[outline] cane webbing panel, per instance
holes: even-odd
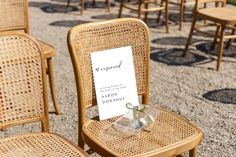
[[[26,26],[26,22],[25,5],[25,0],[0,0],[0,31],[14,29],[24,29]]]
[[[54,134],[42,133],[33,133],[35,134],[30,134],[18,136],[7,138],[0,140],[0,156],[3,157],[80,157],[84,156],[77,148],[70,143],[64,139]]]
[[[28,38],[18,35],[8,35],[4,36],[0,36],[0,127],[14,122],[18,122],[34,118],[39,118],[43,116],[44,107],[43,106],[43,96],[42,73],[40,51],[36,44]]]
[[[111,127],[112,123],[117,118],[101,121],[92,121],[86,125],[84,129],[84,133],[92,136],[91,138],[95,139],[101,142],[101,145],[105,146],[121,156],[132,156],[144,154],[153,151],[157,151],[161,148],[179,143],[180,144],[186,139],[190,139],[198,135],[199,131],[195,126],[191,125],[185,120],[178,116],[158,108],[160,111],[154,125],[154,129],[149,132],[143,131],[135,135],[126,134],[118,130],[113,127]]]
[[[147,57],[149,45],[148,31],[145,25],[139,21],[135,20],[114,22],[100,24],[96,24],[87,25],[83,27],[79,27],[72,30],[72,36],[71,36],[73,43],[79,61],[80,71],[81,69],[79,76],[82,80],[82,84],[80,86],[83,92],[83,98],[86,106],[93,104],[94,105],[96,104],[95,93],[94,85],[92,77],[92,70],[91,66],[90,53],[109,49],[130,46],[132,47],[133,57],[134,64],[138,91],[139,94],[143,94],[146,90],[147,72],[148,71],[147,67],[149,57]],[[124,75],[120,77],[125,77]]]

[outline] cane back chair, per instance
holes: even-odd
[[[5,31],[24,31],[24,32],[29,34],[29,27],[28,6],[28,0],[1,0],[0,3],[0,32]],[[54,79],[53,72],[53,67],[52,58],[55,54],[55,50],[54,47],[42,41],[38,40],[39,43],[42,48],[44,55],[45,58],[47,62],[47,66],[48,72],[50,89],[52,97],[53,103],[56,112],[59,116],[60,113],[58,105],[58,101],[56,95]]]
[[[86,109],[96,104],[96,98],[90,57],[90,53],[118,47],[131,46],[133,53],[133,59],[134,63],[138,94],[142,97],[142,103],[147,104],[149,100],[149,90],[150,70],[149,66],[150,62],[150,37],[148,28],[140,19],[124,18],[102,22],[92,23],[76,26],[69,31],[68,38],[68,45],[73,65],[77,87],[79,114],[79,145],[83,148],[84,142],[90,146],[93,150],[104,156],[153,156],[164,157],[177,155],[190,150],[191,157],[196,157],[197,147],[201,142],[202,134],[200,130],[192,124],[184,119],[174,114],[159,108],[160,113],[157,119],[156,118],[154,129],[150,132],[143,131],[137,135],[129,136],[128,137],[112,129],[111,124],[116,118],[100,121],[94,119],[86,120]]]
[[[85,5],[84,7],[85,3],[84,0],[81,0],[80,3],[80,7],[81,5],[80,9],[80,13],[82,16],[84,11]],[[106,0],[106,2],[105,2],[107,5],[108,12],[110,12],[111,9],[109,8],[111,7],[110,0]],[[67,8],[70,6],[71,0],[67,0]],[[96,0],[93,0],[93,4],[95,7],[96,1]]]
[[[216,25],[216,31],[215,35],[208,34],[215,37],[214,38],[212,48],[213,51],[218,38],[219,40],[218,56],[216,68],[217,72],[219,70],[223,52],[224,43],[224,39],[229,39],[236,38],[235,32],[236,28],[236,9],[226,7],[226,0],[197,0],[194,11],[193,20],[191,28],[189,35],[183,54],[184,57],[187,53],[188,48],[190,43],[191,43],[192,35],[194,31],[201,32],[200,28],[204,28],[204,27],[209,25],[209,23],[207,23],[203,25],[198,25],[197,27],[196,23],[198,18],[212,22]],[[232,31],[231,35],[225,35],[225,31],[227,28],[232,29]],[[209,3],[214,3],[213,7],[209,7]],[[228,41],[227,48],[229,45],[231,40]],[[206,31],[204,34],[207,35]],[[204,7],[201,6],[206,6]]]
[[[0,138],[0,157],[10,157],[14,156],[21,157],[56,157],[60,156],[65,157],[72,157],[87,156],[85,152],[75,145],[70,142],[62,136],[52,133],[48,133],[49,129],[48,114],[48,103],[46,81],[46,71],[44,58],[40,46],[37,41],[32,38],[29,35],[21,33],[5,32],[0,34],[0,108],[0,129],[22,124],[36,122],[41,122],[42,126],[42,133],[31,133],[22,135],[18,135],[4,138]]]
[[[140,20],[142,12],[143,13],[145,13],[145,17],[144,19],[145,23],[147,21],[147,17],[149,12],[159,12],[158,19],[157,17],[157,22],[159,21],[161,14],[162,11],[165,11],[165,20],[166,32],[169,33],[168,19],[168,0],[162,0],[159,2],[155,0],[138,0],[134,5],[131,1],[125,2],[125,0],[121,0],[120,3],[120,5],[118,17],[121,18],[123,9],[124,8],[136,11],[138,13],[138,17]],[[151,4],[151,8],[150,6]]]

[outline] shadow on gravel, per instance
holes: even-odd
[[[196,49],[209,54],[212,55],[217,56],[218,52],[218,44],[216,45],[214,50],[211,50],[211,48],[212,42],[203,42],[205,43],[201,43],[196,45]],[[236,57],[236,46],[231,44],[229,48],[228,49],[224,48],[223,52],[223,56],[232,57]],[[226,47],[226,42],[225,45]]]
[[[50,0],[56,2],[63,3],[67,4],[68,0]],[[81,0],[71,0],[70,3],[70,4],[75,3],[77,3]]]
[[[74,6],[71,6],[67,8],[66,6],[66,2],[65,4],[55,4],[44,2],[29,2],[29,6],[33,7],[37,7],[41,9],[43,11],[47,13],[65,13],[74,11],[78,11],[79,10],[78,7]]]
[[[76,20],[64,20],[60,21],[55,21],[55,22],[48,24],[52,26],[67,27],[71,27],[81,24],[83,24],[91,22],[91,21]]]
[[[180,45],[182,46],[186,44],[187,38],[185,37],[165,37],[161,38],[158,38],[151,41],[153,43],[163,45]]]
[[[179,13],[175,12],[177,13],[171,13],[169,16],[169,20],[173,22],[178,23],[179,21]],[[192,14],[189,10],[189,12],[185,12],[184,15],[183,23],[184,22],[192,22]],[[176,9],[177,11],[177,8]]]
[[[103,1],[96,1],[95,5],[93,5],[92,1],[91,1],[86,2],[85,0],[85,8],[105,8],[103,9],[108,10],[107,7],[107,5],[105,1],[107,1],[105,0]],[[115,3],[111,2],[111,7],[115,7],[117,5]]]
[[[199,63],[204,61],[209,60],[209,59],[203,56],[197,54],[191,53],[190,52],[185,56],[187,57],[182,57],[183,49],[175,48],[171,49],[163,50],[160,51],[151,53],[151,60],[164,63],[168,65],[179,66],[183,65],[187,66],[191,66],[196,63]]]
[[[224,88],[226,89],[222,89],[210,91],[204,94],[203,93],[203,97],[211,101],[216,101],[226,104],[236,104],[236,89]]]
[[[118,18],[118,14],[102,14],[104,15],[99,15],[95,16],[97,15],[91,17],[92,19],[96,19],[107,20]],[[122,15],[122,17],[133,17],[135,16],[127,15]]]

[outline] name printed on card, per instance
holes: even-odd
[[[136,83],[134,68],[133,61],[132,50],[130,46],[126,47],[119,48],[113,49],[103,51],[91,53],[91,57],[93,73],[97,99],[98,108],[100,120],[106,119],[125,114],[128,110],[125,105],[129,102],[136,106],[139,104]]]

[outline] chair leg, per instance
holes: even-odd
[[[187,42],[185,46],[185,47],[184,51],[182,55],[183,57],[186,56],[188,49],[189,45],[191,42],[192,36],[195,26],[197,18],[197,13],[195,12],[193,16],[193,19],[191,28]]]
[[[222,57],[223,50],[224,44],[224,31],[225,27],[223,24],[221,27],[220,40],[218,52],[217,67],[216,68],[217,72],[219,70]]]
[[[67,3],[67,9],[70,5],[70,0],[68,0]]]
[[[145,12],[145,16],[144,21],[147,22],[148,12]],[[145,9],[148,9],[148,3],[145,3]]]
[[[158,23],[160,19],[161,13],[162,15],[162,11],[161,9],[158,13],[157,22]],[[163,6],[164,0],[161,0],[161,4],[159,5]]]
[[[81,4],[80,8],[81,10],[80,11],[81,15],[83,15],[84,9],[84,0],[81,0]]]
[[[138,8],[138,19],[141,19],[141,6],[142,2],[139,1]]]
[[[92,5],[95,6],[96,4],[96,0],[93,0]]]
[[[211,48],[211,50],[214,50],[217,40],[220,28],[220,25],[217,25],[217,26],[214,38]]]
[[[189,157],[197,157],[197,147],[193,148],[193,149],[189,151]]]
[[[121,18],[121,15],[122,13],[124,0],[121,0],[120,2],[120,6],[119,11],[118,18]]]
[[[166,28],[166,32],[169,33],[169,24],[168,26],[169,20],[168,22],[169,18],[168,15],[169,17],[168,10],[168,1],[166,1],[165,4],[165,18]]]
[[[111,5],[110,0],[106,0],[108,11],[109,13],[111,10]]]
[[[179,30],[182,30],[182,26],[184,11],[184,0],[181,0],[179,10]]]
[[[56,95],[54,80],[53,69],[52,58],[48,58],[47,61],[48,74],[49,78],[50,89],[53,101],[53,103],[55,110],[55,111],[58,116],[60,113],[59,107],[58,105],[58,101]]]
[[[229,39],[229,41],[227,43],[226,48],[228,49],[232,40],[233,39]],[[231,33],[231,35],[234,35],[235,33],[235,29],[233,29]]]
[[[78,138],[78,146],[82,148],[83,150],[84,148],[85,143],[82,137],[82,125],[79,124]],[[79,119],[79,121],[80,121],[80,120]]]

